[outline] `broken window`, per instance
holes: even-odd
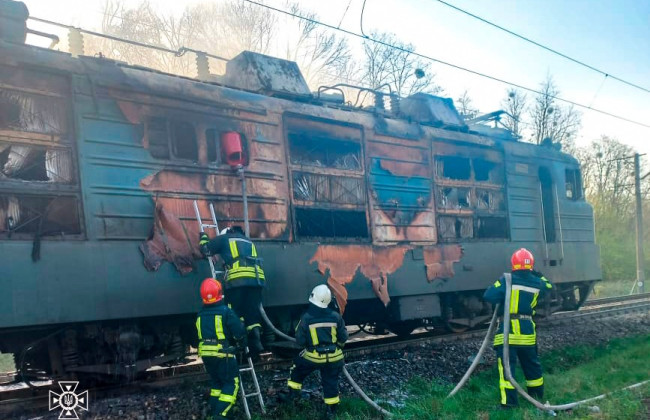
[[[296,234],[301,237],[322,238],[368,238],[368,231],[365,211],[357,211],[324,209],[298,207],[295,209],[296,221]]]
[[[220,162],[220,155],[219,138],[217,130],[213,129],[209,129],[204,133],[206,134],[207,150],[207,158],[208,162],[216,163]]]
[[[68,109],[64,98],[28,93],[23,91],[10,89],[0,88],[0,128],[31,132],[51,134],[63,134],[67,132],[68,120]]]
[[[455,180],[469,180],[471,176],[470,160],[468,158],[456,156],[438,156],[436,161],[437,163],[437,174],[442,177]]]
[[[191,160],[195,162],[198,161],[198,146],[196,134],[194,126],[190,123],[186,122],[171,122],[171,140],[173,153],[176,158]]]
[[[172,156],[177,158],[190,160],[194,162],[198,162],[198,143],[195,129],[192,123],[181,121],[173,121],[160,117],[150,117],[146,123],[146,127],[147,147],[151,155],[155,158],[164,159],[168,159]]]
[[[27,181],[39,181],[57,183],[71,183],[73,180],[73,173],[71,153],[70,149],[58,148],[54,148],[14,143],[8,143],[0,142],[0,179],[7,179]]]
[[[455,241],[461,239],[468,239],[474,237],[473,228],[473,219],[470,217],[440,216],[438,219],[438,234],[440,239],[445,242],[448,241]]]
[[[338,204],[365,204],[365,194],[362,178],[346,177],[310,173],[298,171],[293,171],[293,177],[294,199],[308,201]]]
[[[442,187],[437,190],[439,191],[438,198],[438,205],[440,208],[451,209],[455,209],[470,208],[470,189],[466,188],[450,187]]]
[[[505,204],[503,195],[502,191],[483,189],[476,188],[476,208],[481,210],[498,211],[505,211]]]
[[[566,198],[573,200],[578,200],[582,198],[582,187],[580,169],[566,169],[565,174]]]
[[[334,168],[359,171],[361,168],[361,155],[359,143],[323,137],[313,137],[303,134],[289,134],[289,145],[292,164],[299,165]]]
[[[508,226],[506,217],[477,217],[477,238],[497,238],[508,239]]]
[[[503,169],[502,165],[498,165],[497,163],[480,158],[473,158],[472,163],[474,173],[474,177],[475,181],[482,182],[503,183]]]
[[[0,235],[7,237],[24,234],[43,236],[53,236],[76,235],[81,233],[78,201],[76,197],[68,196],[52,196],[15,194],[0,197]]]

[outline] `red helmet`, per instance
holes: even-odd
[[[202,283],[200,289],[200,293],[204,304],[211,304],[219,302],[223,298],[223,294],[222,287],[220,282],[212,278],[206,278]]]
[[[534,258],[531,252],[524,248],[522,248],[513,253],[511,258],[511,262],[512,270],[532,270],[534,266]]]

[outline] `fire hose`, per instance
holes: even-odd
[[[505,273],[504,275],[506,286],[504,307],[503,314],[504,334],[503,355],[504,373],[505,377],[523,397],[539,409],[555,415],[555,411],[562,411],[572,409],[579,405],[604,398],[611,393],[606,393],[586,399],[569,403],[558,405],[543,404],[528,394],[514,378],[510,368],[510,348],[509,344],[510,322],[510,306],[512,282],[512,277],[510,273]],[[447,398],[453,396],[465,384],[476,367],[490,339],[495,327],[499,305],[497,304],[491,321],[490,326],[479,351],[473,362],[461,380],[450,393]],[[650,379],[622,388],[622,390],[634,389],[650,382]]]
[[[384,409],[376,403],[369,397],[365,393],[358,385],[354,380],[350,374],[345,366],[343,366],[343,372],[346,378],[350,384],[357,393],[362,399],[376,410],[385,416],[392,417],[392,413],[391,413]],[[261,303],[259,307],[262,318],[267,325],[275,334],[284,339],[294,342],[296,341],[294,338],[284,333],[276,328],[268,317]]]

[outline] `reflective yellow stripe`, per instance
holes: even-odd
[[[509,334],[509,345],[535,345],[536,339],[536,334],[519,334],[521,335]],[[504,342],[503,337],[503,333],[495,335],[494,344],[495,346],[499,345],[503,345]]]
[[[202,339],[201,324],[201,317],[197,317],[196,326],[198,333],[198,337],[200,341]]]
[[[251,242],[252,252],[252,257],[257,257],[257,253],[255,245],[252,243]]]
[[[532,380],[526,380],[527,387],[538,387],[543,385],[543,377],[540,377],[540,378]]]
[[[305,351],[302,355],[303,358],[312,362],[317,363],[337,362],[338,361],[343,360],[343,353],[338,347],[335,352],[331,354],[320,354],[316,351],[310,352]]]
[[[337,331],[336,327],[331,327],[332,342],[335,343],[337,342]]]
[[[313,346],[317,346],[319,343],[319,341],[316,328],[312,326],[309,327],[309,328]]]
[[[520,320],[516,319],[511,321],[512,322],[512,326],[513,334],[516,335],[521,335],[521,327]]]
[[[238,268],[229,270],[227,276],[227,281],[235,279],[244,277],[253,278],[258,278],[264,281],[265,277],[264,273],[259,267],[256,275],[255,267],[240,267]]]
[[[221,414],[222,417],[226,417],[228,412],[233,406],[236,401],[236,396],[239,389],[239,379],[237,376],[235,379],[235,387],[232,395],[222,394],[219,398],[220,401],[228,402],[230,403]]]
[[[232,239],[229,240],[229,245],[232,258],[235,260],[232,266],[233,269],[239,268],[239,262],[237,259],[239,256],[236,240]]]
[[[256,324],[252,324],[246,327],[246,330],[249,331],[250,331],[255,328],[261,328],[261,324],[257,323]]]
[[[534,293],[534,295],[531,304],[531,308],[535,308],[536,307],[539,294],[540,293]]]
[[[225,340],[225,336],[223,330],[222,320],[222,316],[220,315],[216,315],[215,318],[215,327],[217,338],[220,340]]]
[[[301,390],[302,388],[302,384],[290,380],[289,379],[287,383],[289,388],[296,390]]]
[[[501,402],[502,405],[506,405],[507,403],[506,389],[515,389],[509,381],[505,380],[504,374],[504,370],[501,358],[498,358],[499,383]]]
[[[496,287],[497,288],[501,286],[500,280],[498,280],[494,283],[494,287]]]
[[[512,290],[511,294],[510,309],[510,313],[512,314],[516,314],[518,313],[519,299],[519,290]]]
[[[328,405],[331,405],[340,403],[340,397],[338,396],[334,397],[328,398],[324,398],[324,403]]]
[[[221,394],[221,390],[219,389],[211,389],[210,395],[213,397],[219,397]]]

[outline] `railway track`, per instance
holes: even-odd
[[[178,366],[152,369],[146,372],[144,378],[132,382],[96,387],[89,390],[91,400],[94,400],[132,394],[141,391],[181,384],[208,381],[202,364],[195,355],[189,355],[190,363]],[[440,334],[422,329],[418,330],[405,340],[391,334],[379,337],[373,336],[354,338],[345,348],[346,360],[351,362],[369,355],[421,345],[425,343],[438,343],[454,341],[461,341],[485,336],[485,329],[481,328],[460,333]],[[603,318],[632,313],[650,311],[650,293],[642,295],[635,295],[616,298],[599,299],[587,301],[579,311],[560,312],[538,321],[538,325],[559,325],[582,320]],[[0,385],[0,418],[10,418],[19,414],[34,413],[42,414],[48,410],[48,393],[53,387],[52,381],[43,381],[30,388],[22,382],[11,385]],[[258,371],[288,369],[291,363],[291,359],[274,358],[255,365]],[[11,373],[0,374],[0,379],[11,377]]]

